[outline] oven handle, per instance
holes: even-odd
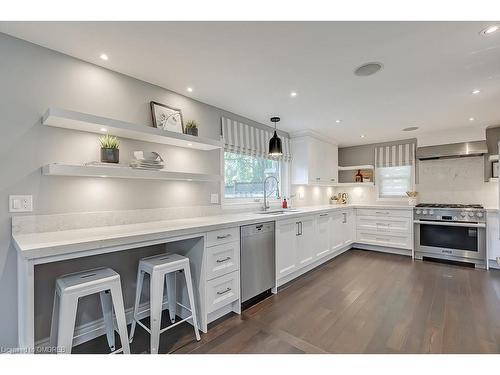
[[[413,222],[416,224],[423,224],[443,226],[467,227],[482,228],[486,228],[486,224],[484,223],[472,223],[452,222],[444,222],[428,221],[414,220]]]

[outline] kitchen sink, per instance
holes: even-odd
[[[299,212],[299,210],[295,209],[285,209],[287,210],[282,210],[264,211],[258,212],[258,214],[269,215],[278,215],[285,214],[291,212]]]

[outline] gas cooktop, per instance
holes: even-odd
[[[483,209],[483,205],[473,204],[445,204],[425,203],[421,203],[415,206],[417,207],[422,208],[436,208],[455,209]]]

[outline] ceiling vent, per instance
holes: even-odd
[[[369,76],[374,74],[378,72],[382,69],[383,65],[381,63],[377,62],[371,62],[362,65],[355,70],[354,74],[358,76]]]

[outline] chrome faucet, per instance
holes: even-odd
[[[272,178],[276,180],[277,185],[276,192],[277,190],[277,195],[279,198],[279,183],[278,179],[274,176],[271,175],[271,176],[266,177],[264,181],[264,202],[263,210],[265,211],[269,208],[270,208],[269,204],[267,200],[267,196],[266,185],[268,180]]]

